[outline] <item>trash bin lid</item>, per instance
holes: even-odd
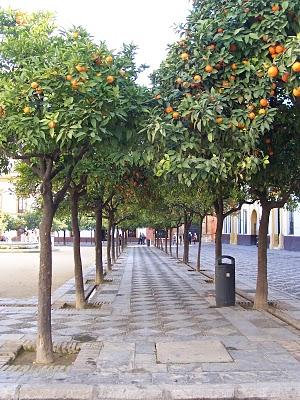
[[[227,264],[222,262],[223,259],[227,259],[231,261],[231,263],[229,264],[234,265],[235,263],[235,258],[231,256],[226,255],[220,256],[217,258],[217,263],[218,265],[223,264]]]

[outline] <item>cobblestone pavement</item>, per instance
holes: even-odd
[[[281,250],[268,250],[268,278],[270,287],[281,291],[300,299],[300,252]],[[223,247],[223,254],[230,255],[236,258],[236,277],[244,280],[256,282],[257,268],[257,246],[227,245],[226,243]],[[214,267],[214,245],[204,243],[202,247],[201,260],[201,264],[205,269],[212,270]],[[197,245],[190,245],[190,262],[195,265],[197,254]],[[181,256],[183,250],[181,245],[179,253]],[[173,247],[174,254],[176,252]]]
[[[8,365],[7,360],[23,345],[29,347],[35,341],[36,325],[36,306],[13,307],[2,304],[0,311],[0,399],[11,390],[16,398],[41,398],[32,396],[33,389],[46,385],[48,391],[56,384],[74,390],[76,384],[92,385],[97,388],[95,397],[88,391],[82,398],[154,399],[172,399],[171,394],[154,397],[153,390],[168,386],[171,391],[177,387],[193,388],[194,393],[200,387],[203,395],[204,388],[222,385],[253,385],[257,389],[259,384],[266,385],[270,388],[293,388],[293,384],[300,379],[300,336],[298,331],[266,313],[244,309],[239,306],[227,308],[214,308],[214,287],[201,275],[189,270],[185,265],[176,261],[159,250],[140,246],[128,248],[119,259],[109,279],[95,294],[91,301],[103,304],[101,308],[78,311],[66,308],[53,310],[53,336],[55,348],[80,350],[76,360],[72,366],[22,366]],[[146,389],[142,395],[126,396],[125,391],[133,388]],[[108,387],[114,388],[115,396],[97,392],[100,386],[102,391]],[[223,386],[222,395],[213,398],[224,398],[227,392]],[[300,387],[298,393],[294,392],[294,399],[300,398]],[[182,398],[192,398],[185,393]],[[61,398],[53,394],[49,398]],[[66,396],[62,398],[80,398]],[[195,345],[195,352],[190,349]],[[118,388],[126,388],[118,392]]]

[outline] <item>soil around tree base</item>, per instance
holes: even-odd
[[[17,355],[15,359],[10,362],[10,365],[19,366],[29,365],[39,367],[44,365],[42,364],[38,364],[35,362],[36,358],[36,352],[27,350],[21,349],[19,353]],[[54,366],[68,366],[73,364],[76,359],[78,353],[54,353],[54,362],[49,365]]]

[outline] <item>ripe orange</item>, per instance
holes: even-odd
[[[31,110],[29,106],[25,106],[23,109],[23,112],[26,114],[31,112]]]
[[[34,89],[35,89],[40,85],[36,82],[32,82],[31,84],[31,88]]]
[[[260,100],[260,103],[261,107],[267,107],[269,104],[268,100],[264,98]]]
[[[241,122],[239,122],[237,126],[239,129],[244,129],[245,128],[245,124]]]
[[[272,78],[274,78],[278,76],[279,72],[278,68],[276,68],[278,67],[274,65],[272,66],[268,69],[268,76]]]
[[[169,107],[166,107],[165,112],[168,114],[173,113],[174,110],[173,109],[171,106],[167,106]]]
[[[68,74],[66,77],[67,82],[68,81],[71,81],[72,79],[72,75]]]
[[[217,117],[215,121],[216,121],[217,124],[222,124],[223,120],[223,118],[221,117]]]
[[[203,78],[199,75],[195,75],[193,79],[194,79],[195,82],[200,82],[202,79]]]
[[[112,76],[110,75],[106,77],[106,79],[107,83],[112,84],[114,82],[115,78]]]
[[[235,43],[231,43],[233,44],[230,44],[229,51],[232,52],[236,52],[237,50],[237,45]]]
[[[262,108],[263,109],[259,109],[258,113],[260,114],[258,115],[265,115],[266,113],[266,109]]]
[[[175,121],[176,120],[179,119],[180,115],[179,112],[173,112],[172,117]]]
[[[273,6],[272,4],[272,11],[275,12],[279,11],[280,10],[280,6],[278,4],[274,4]]]
[[[274,46],[270,46],[269,49],[268,48],[270,54],[272,55],[276,53],[276,50]]]
[[[48,123],[48,127],[51,129],[54,129],[56,126],[56,122],[55,121],[51,121]]]
[[[207,73],[211,73],[213,71],[213,67],[210,65],[206,65],[205,70]]]
[[[254,112],[250,112],[248,115],[248,116],[250,120],[254,120],[256,116]]]
[[[183,83],[183,80],[181,78],[177,78],[176,81],[177,84],[179,85]]]
[[[292,66],[292,71],[294,72],[298,72],[296,73],[300,72],[300,62],[296,61],[298,62],[295,62]]]
[[[232,63],[234,64],[231,64],[231,69],[233,70],[237,70],[237,68],[238,68],[236,63]]]
[[[189,54],[185,52],[181,54],[180,57],[182,61],[187,61],[189,58]]]
[[[280,53],[284,52],[285,48],[281,45],[277,45],[275,48],[275,50],[277,54],[282,54]]]
[[[110,55],[105,58],[106,63],[111,64],[113,61],[113,57]]]
[[[300,85],[299,87],[295,87],[293,90],[293,95],[296,97],[300,97]]]
[[[224,29],[222,28],[218,28],[217,31],[217,33],[223,33],[224,31]]]

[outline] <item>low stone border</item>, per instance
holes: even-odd
[[[105,400],[139,400],[143,399],[148,400],[285,400],[287,399],[300,400],[300,382],[290,382],[286,384],[278,382],[268,382],[270,383],[244,384],[233,385],[229,384],[177,385],[147,385],[143,386],[127,385],[100,385],[96,386],[81,384],[26,384],[22,385],[8,384],[0,386],[0,400]]]

